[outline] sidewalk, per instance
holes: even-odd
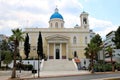
[[[71,76],[77,76],[82,75],[91,74],[89,71],[85,70],[82,70],[78,71],[44,71],[40,72],[40,78],[44,78],[55,77]],[[17,70],[16,75],[18,78],[27,80],[33,78],[38,78],[38,73],[34,74],[36,75],[32,74],[32,72],[30,71],[22,71],[20,74],[19,71],[18,72]],[[11,71],[0,71],[0,80],[8,80],[11,76]],[[103,74],[104,73],[108,74],[115,73],[120,73],[120,72],[98,72],[93,74]]]
[[[82,70],[78,71],[44,71],[40,72],[40,78],[46,78],[51,77],[55,77],[68,76],[75,76],[79,75],[92,74],[88,71]],[[31,71],[22,71],[20,74],[19,71],[16,71],[16,76],[21,79],[27,79],[34,78],[38,78],[38,73],[34,74],[33,75]],[[0,80],[8,80],[11,76],[11,71],[0,71],[1,76],[0,74]],[[2,76],[2,74],[3,74],[3,75]]]
[[[44,78],[51,77],[55,77],[68,76],[72,76],[79,75],[92,74],[88,71],[82,70],[78,71],[44,71],[40,73],[40,77]],[[37,77],[38,75],[38,73],[34,75]]]

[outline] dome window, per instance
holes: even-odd
[[[56,28],[58,28],[58,22],[56,22],[55,25]]]
[[[63,23],[61,23],[61,29],[63,27]]]
[[[51,26],[52,28],[52,24],[51,22]]]

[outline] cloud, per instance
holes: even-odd
[[[10,0],[12,1],[6,0],[0,0],[0,12],[1,10],[0,15],[0,32],[3,33],[5,33],[1,31],[6,30],[10,30],[6,32],[8,32],[12,29],[16,28],[20,27],[18,28],[33,27],[48,27],[48,24],[49,18],[54,11],[54,10],[56,6],[57,5],[61,13],[63,12],[64,15],[62,16],[65,16],[66,25],[69,26],[71,25],[67,25],[71,23],[67,23],[70,19],[71,21],[72,24],[71,27],[73,24],[72,22],[75,21],[75,17],[77,16],[73,16],[73,14],[74,12],[79,13],[80,9],[84,7],[77,1],[79,0],[34,0],[36,1],[32,0]],[[9,33],[5,35],[10,35]],[[51,3],[52,1],[52,5]],[[74,23],[75,25],[75,22]]]
[[[110,32],[111,31],[115,31],[117,29],[117,25],[114,25],[112,22],[98,19],[91,17],[89,17],[89,22],[91,30],[92,29],[97,33],[101,35],[102,38],[105,38],[106,34]]]
[[[80,17],[79,19],[80,14],[82,11],[84,7],[80,2],[79,0],[9,0],[0,0],[0,30],[1,34],[11,35],[11,29],[18,28],[18,27],[23,29],[27,27],[32,27],[45,28],[49,27],[49,24],[48,24],[50,16],[54,13],[54,10],[57,5],[58,8],[60,13],[63,15],[65,23],[65,27],[69,28],[73,28],[76,24],[80,25]],[[112,23],[113,22],[102,20],[97,19],[90,16],[89,19],[90,25],[90,29],[92,29],[97,33],[99,33],[102,37],[110,31],[113,30],[117,29],[116,28]],[[85,0],[88,1],[90,0]]]

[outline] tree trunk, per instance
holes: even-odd
[[[94,73],[94,66],[93,57],[92,55],[91,64],[91,73]]]
[[[113,60],[112,59],[112,55],[111,57],[111,61],[112,67],[112,71],[115,72]]]
[[[6,64],[6,71],[8,68],[8,64]]]
[[[14,60],[12,73],[11,78],[16,78],[16,57],[17,47],[15,43],[14,57]]]

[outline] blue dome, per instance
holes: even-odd
[[[50,19],[58,18],[63,20],[63,18],[61,14],[59,13],[57,8],[56,8],[54,13],[51,15]]]

